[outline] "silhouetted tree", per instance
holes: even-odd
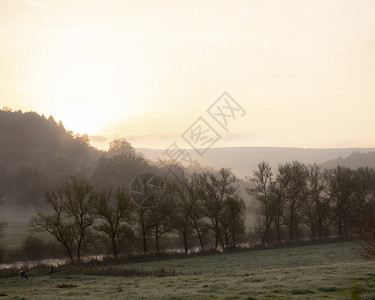
[[[332,222],[331,213],[330,198],[324,196],[323,192],[324,188],[324,179],[320,167],[315,164],[310,166],[307,181],[307,188],[303,205],[303,211],[305,223],[310,230],[312,239],[317,237],[322,238],[323,236],[328,237],[328,228]]]
[[[273,214],[272,212],[273,217],[272,224],[276,232],[276,240],[279,245],[282,241],[282,230],[285,225],[286,227],[285,218],[285,204],[288,199],[286,196],[286,189],[289,183],[289,180],[284,180],[278,175],[274,181],[271,181],[270,189],[271,193],[270,194],[272,198],[273,208]]]
[[[113,157],[108,157],[104,155],[98,160],[92,177],[92,181],[95,186],[99,188],[108,188],[112,186],[119,187],[129,183],[140,173],[147,170],[148,166],[145,160],[141,155],[133,153],[122,153],[122,154],[111,156]]]
[[[245,230],[245,224],[244,226],[245,218],[245,211],[246,207],[243,199],[236,195],[225,198],[223,215],[221,223],[223,229],[225,240],[225,244],[227,248],[231,244],[235,248],[237,241],[240,236],[244,234]]]
[[[155,239],[155,245],[157,253],[160,253],[160,238],[166,234],[172,231],[173,227],[172,215],[175,214],[176,202],[174,198],[176,195],[176,190],[174,185],[167,180],[167,178],[159,176],[154,176],[151,186],[151,204],[149,212],[147,216],[150,221],[148,222],[152,224],[152,229],[150,233]]]
[[[290,183],[290,177],[277,174],[276,179],[273,179],[271,170],[267,163],[262,163],[258,166],[259,171],[254,174],[253,182],[257,184],[257,188],[253,192],[261,202],[260,208],[258,210],[258,218],[261,228],[264,228],[264,233],[262,239],[262,245],[270,245],[273,243],[272,238],[275,234],[277,243],[281,243],[282,237],[282,228],[285,224],[285,205],[289,198],[287,196],[287,189]]]
[[[235,196],[237,192],[238,186],[235,184],[237,180],[235,176],[228,170],[223,168],[217,174],[209,172],[207,174],[207,179],[205,189],[205,195],[203,198],[203,203],[205,215],[210,221],[212,229],[215,235],[215,249],[217,249],[219,241],[224,250],[225,246],[223,239],[222,224],[224,216],[224,212],[225,202],[229,197]]]
[[[109,143],[109,147],[108,154],[111,156],[124,154],[133,155],[133,156],[137,154],[135,150],[132,146],[130,142],[124,138],[118,138]]]
[[[135,220],[134,219],[133,212],[135,208],[135,204],[131,199],[129,193],[123,188],[119,188],[114,192],[111,190],[103,190],[98,196],[94,204],[94,215],[102,220],[99,224],[95,226],[95,229],[103,233],[109,242],[114,258],[116,258],[120,250],[119,247],[122,242],[126,239],[134,236],[132,226]]]
[[[258,170],[253,172],[253,176],[249,180],[255,184],[255,188],[251,188],[247,190],[248,194],[255,197],[255,199],[259,201],[259,207],[257,211],[259,223],[263,231],[262,240],[261,244],[269,246],[271,242],[271,225],[274,220],[276,207],[275,198],[271,193],[270,187],[272,182],[272,176],[273,176],[271,168],[268,163],[264,162],[258,164]]]
[[[326,186],[325,191],[329,198],[330,199],[333,213],[333,220],[336,225],[338,237],[348,236],[348,223],[349,217],[354,207],[355,199],[355,186],[354,173],[351,169],[344,167],[339,166],[333,169],[326,170],[324,174]]]
[[[155,174],[151,173],[145,173],[135,177],[132,183],[130,191],[132,199],[136,205],[135,211],[137,216],[138,227],[138,231],[142,240],[144,254],[147,254],[148,248],[147,241],[151,230],[153,226],[152,221],[150,217],[150,209],[154,207],[155,203],[155,200],[153,192],[153,181]]]
[[[92,234],[90,230],[94,220],[92,214],[94,201],[96,196],[91,185],[85,180],[72,177],[70,182],[65,182],[55,190],[46,194],[46,200],[52,210],[51,214],[38,213],[37,216],[31,219],[31,224],[36,232],[46,231],[52,235],[58,242],[62,244],[72,262],[74,261],[74,254],[78,261],[80,261],[82,248],[93,240]]]
[[[207,178],[206,174],[193,173],[190,178],[188,182],[184,186],[184,191],[185,195],[189,200],[192,204],[192,209],[190,213],[190,217],[191,221],[199,242],[202,251],[206,250],[205,249],[204,242],[205,235],[209,232],[209,227],[206,221],[204,203],[203,205],[203,200],[205,196],[205,189],[207,182]]]
[[[308,175],[308,170],[306,166],[299,162],[295,161],[292,163],[288,163],[279,166],[278,172],[277,181],[282,182],[282,185],[285,186],[285,191],[284,195],[285,199],[285,206],[283,212],[283,216],[285,223],[288,227],[289,231],[288,236],[288,240],[292,241],[299,238],[299,223],[301,219],[301,215],[300,208],[304,202],[307,188],[306,184]]]
[[[205,181],[200,177],[198,173],[193,173],[192,175],[177,182],[175,184],[177,188],[177,202],[175,211],[173,215],[173,224],[183,241],[185,254],[188,252],[188,241],[193,238],[194,231],[195,232],[199,241],[202,251],[204,251],[204,247],[203,236],[205,229],[207,226],[203,220],[204,216],[203,212],[202,199],[204,194],[203,189],[205,186]]]

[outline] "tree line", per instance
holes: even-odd
[[[56,241],[62,245],[71,261],[80,260],[83,252],[90,247],[95,247],[101,244],[106,245],[115,259],[120,252],[141,250],[145,254],[149,253],[152,246],[152,252],[160,253],[161,249],[160,242],[162,238],[181,241],[176,245],[181,245],[186,253],[193,247],[198,247],[203,251],[210,248],[224,248],[235,246],[245,232],[245,203],[238,195],[238,186],[236,177],[227,169],[222,169],[218,172],[194,173],[187,177],[176,180],[169,177],[148,173],[136,177],[130,188],[120,187],[113,189],[107,188],[97,191],[87,180],[75,177],[59,186],[54,190],[46,194],[46,200],[50,208],[50,213],[38,213],[31,221],[32,228],[36,232],[46,231],[54,237]]]
[[[365,219],[374,219],[375,197],[375,171],[371,168],[359,168],[355,170],[340,166],[330,169],[322,169],[316,165],[308,166],[296,161],[291,163],[287,163],[279,166],[275,175],[267,162],[260,163],[250,180],[256,185],[247,192],[260,202],[257,214],[256,228],[261,237],[261,244],[267,246],[287,241],[291,242],[306,239],[327,238],[332,236],[343,237],[350,237],[355,230],[361,228],[361,224]]]
[[[83,178],[72,177],[44,195],[49,209],[34,216],[30,222],[33,232],[48,232],[61,247],[72,261],[80,260],[82,255],[91,252],[102,253],[105,248],[115,258],[124,253],[159,253],[164,250],[173,249],[182,249],[186,253],[192,250],[226,249],[244,243],[259,244],[263,246],[271,246],[282,243],[336,237],[364,236],[369,234],[368,224],[373,224],[375,208],[375,171],[371,168],[359,168],[355,170],[340,166],[330,169],[323,169],[316,165],[307,166],[297,161],[280,165],[274,173],[268,163],[262,162],[248,179],[253,187],[246,189],[250,198],[257,204],[256,221],[245,230],[246,204],[239,194],[239,181],[229,170],[192,172],[178,179],[161,172],[155,173],[144,173],[133,178],[132,184],[117,185],[111,188],[107,185],[103,187]],[[22,246],[30,252],[43,242],[28,236]],[[0,234],[4,224],[0,223]]]

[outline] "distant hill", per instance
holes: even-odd
[[[164,150],[140,148],[135,151],[125,139],[118,139],[110,143],[110,151],[101,151],[91,146],[87,135],[76,135],[64,127],[61,121],[57,123],[52,116],[47,118],[34,112],[10,111],[12,110],[0,110],[0,193],[5,199],[8,204],[37,205],[43,201],[45,192],[52,189],[64,179],[72,175],[83,176],[91,180],[98,187],[123,184],[141,170],[156,170],[155,163],[159,158],[163,158]],[[197,160],[200,165],[195,164],[193,170],[202,170],[206,167],[215,169],[226,168],[231,168],[234,174],[241,178],[251,175],[261,161],[267,161],[274,170],[280,164],[296,160],[306,164],[318,163],[330,168],[339,164],[354,168],[361,166],[375,166],[375,148],[315,149],[260,147],[234,147],[232,148],[211,148],[202,158],[195,154],[194,150],[188,150],[192,157]]]
[[[335,161],[332,160],[342,157],[348,157],[354,152],[363,155],[369,152],[375,152],[375,148],[347,148],[325,149],[282,148],[274,147],[233,147],[229,148],[213,148],[208,150],[202,158],[195,154],[194,150],[186,150],[202,165],[212,167],[216,169],[223,167],[231,168],[234,174],[241,178],[245,178],[247,176],[251,176],[253,171],[257,169],[258,163],[265,161],[269,163],[274,170],[281,164],[296,160],[306,164],[311,164],[316,163],[331,167],[343,162],[343,159]],[[136,149],[148,159],[155,160],[159,157],[163,157],[164,150],[144,148],[140,148]],[[323,164],[328,161],[332,161],[332,165]],[[371,163],[369,158],[368,163]]]
[[[95,161],[99,158],[102,152],[91,146],[87,135],[80,136],[66,130],[61,122],[57,123],[51,116],[47,118],[34,112],[28,112],[5,110],[0,110],[0,194],[4,195],[7,202],[27,204],[32,205],[40,202],[45,192],[53,187],[65,177],[73,175],[88,175],[92,173]]]
[[[75,135],[72,131],[66,130],[61,121],[58,124],[51,115],[48,119],[43,115],[41,116],[34,112],[28,112],[4,110],[0,110],[0,165],[5,163],[8,168],[14,168],[23,165],[30,167],[47,167],[51,172],[55,172],[59,174],[66,173],[72,173],[89,170],[91,166],[90,163],[92,158],[97,158],[102,152],[91,146],[87,135]]]
[[[330,160],[323,163],[322,166],[325,168],[331,168],[336,166],[339,165],[354,169],[356,169],[360,167],[370,167],[375,168],[375,152],[371,152],[363,153],[365,152],[354,151],[348,156],[344,157],[340,157],[336,159]]]
[[[12,111],[11,109],[2,109],[0,113],[0,193],[8,206],[18,205],[24,208],[43,205],[46,192],[54,189],[59,184],[73,176],[83,177],[90,181],[97,189],[120,186],[127,186],[138,173],[147,171],[156,172],[162,171],[153,164],[146,161],[142,154],[137,153],[130,143],[123,137],[110,142],[108,151],[101,151],[91,145],[88,135],[78,135],[66,129],[61,121],[56,122],[52,116],[47,118],[35,112]]]

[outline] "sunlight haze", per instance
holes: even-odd
[[[0,0],[0,107],[10,107],[15,110],[33,111],[62,120],[66,128],[80,134],[88,133],[94,146],[105,149],[110,141],[118,137],[126,137],[136,147],[165,148],[180,136],[200,116],[210,120],[206,110],[225,90],[246,110],[246,115],[232,123],[228,131],[215,127],[223,137],[214,147],[241,146],[265,146],[323,148],[346,147],[375,147],[375,98],[375,1],[369,1],[184,1]]]

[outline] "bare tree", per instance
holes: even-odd
[[[135,208],[135,204],[131,199],[129,193],[123,188],[119,188],[114,192],[111,190],[103,190],[96,199],[94,206],[94,210],[95,216],[102,220],[96,227],[95,225],[95,229],[104,234],[109,240],[111,246],[113,257],[117,258],[120,249],[119,248],[120,244],[127,238],[134,236],[133,230],[131,227],[134,221],[133,212]]]
[[[163,236],[172,231],[173,227],[172,215],[175,215],[175,210],[176,202],[174,198],[176,194],[175,186],[171,183],[170,183],[166,177],[155,176],[151,187],[152,195],[151,200],[152,198],[153,203],[149,211],[148,217],[152,226],[151,234],[155,239],[155,245],[157,253],[160,253],[160,240]]]
[[[54,192],[48,192],[46,195],[46,201],[52,208],[52,214],[47,215],[40,212],[36,216],[32,218],[30,222],[35,232],[41,232],[45,231],[51,234],[65,249],[71,261],[74,262],[74,240],[75,230],[70,222],[67,221],[64,210],[64,198],[62,194],[58,191]]]
[[[258,170],[253,172],[253,177],[250,178],[250,181],[256,185],[255,188],[251,188],[247,190],[248,194],[255,197],[260,203],[257,213],[259,218],[260,225],[263,230],[262,242],[262,246],[266,245],[269,246],[271,242],[271,225],[274,219],[275,207],[274,201],[275,197],[272,197],[270,189],[273,174],[271,168],[268,163],[264,161],[258,164]]]
[[[154,225],[150,216],[150,210],[154,207],[155,203],[154,193],[155,177],[156,175],[152,173],[143,173],[133,179],[131,186],[130,194],[132,199],[136,205],[135,211],[137,216],[138,227],[138,231],[141,237],[143,246],[143,251],[146,255],[148,251],[148,246],[147,241],[151,231]]]
[[[205,250],[203,239],[204,232],[207,227],[204,221],[203,207],[202,205],[203,189],[205,186],[206,179],[197,173],[193,173],[189,178],[176,182],[177,190],[177,206],[173,218],[174,226],[183,240],[185,254],[188,252],[188,240],[192,238],[195,232],[199,241],[202,251]]]
[[[321,171],[320,167],[315,164],[309,167],[309,174],[307,180],[307,188],[304,199],[303,207],[303,211],[305,223],[310,230],[311,238],[320,238],[324,237],[328,238],[328,229],[332,222],[332,214],[330,197],[326,197],[323,192],[325,187],[325,184],[322,171]]]
[[[241,234],[245,233],[245,227],[244,223],[245,219],[245,211],[246,207],[243,199],[236,195],[226,198],[224,205],[224,209],[221,223],[223,230],[225,238],[225,243],[226,247],[230,247],[230,242],[232,247],[236,247],[237,240]]]
[[[348,223],[349,217],[352,212],[355,202],[355,188],[354,173],[351,169],[344,167],[338,166],[337,168],[331,169],[325,171],[324,176],[326,185],[325,188],[325,192],[328,196],[331,202],[332,209],[333,213],[333,220],[336,225],[338,237],[348,236]]]
[[[289,242],[299,238],[299,228],[301,216],[300,208],[304,202],[305,197],[307,188],[306,183],[308,175],[308,170],[306,166],[299,162],[295,161],[292,163],[287,163],[283,165],[279,166],[279,172],[277,180],[281,182],[284,187],[285,185],[285,204],[283,217],[289,229],[288,238]]]
[[[74,255],[79,262],[81,256],[81,252],[83,247],[92,241],[92,235],[90,231],[94,219],[92,215],[93,209],[93,203],[96,196],[91,185],[84,179],[79,179],[73,176],[69,182],[65,182],[54,191],[46,193],[46,200],[52,210],[52,214],[47,214],[39,213],[31,219],[31,224],[36,232],[46,231],[56,238],[64,247],[71,261],[74,262]]]
[[[267,245],[268,246],[272,244],[274,235],[276,235],[277,243],[281,243],[281,230],[284,223],[283,212],[284,214],[285,204],[288,199],[286,196],[286,191],[289,184],[289,178],[283,176],[277,175],[276,179],[273,179],[273,175],[269,163],[263,162],[258,165],[258,171],[255,171],[253,176],[250,180],[256,184],[256,187],[248,190],[248,194],[255,196],[260,203],[260,206],[257,212],[258,216],[259,226],[263,230],[262,241],[262,246]]]
[[[206,195],[203,198],[203,204],[205,208],[205,214],[209,219],[211,223],[212,229],[215,234],[215,249],[217,249],[219,241],[223,250],[225,247],[222,234],[223,236],[222,228],[221,224],[224,212],[225,202],[228,197],[232,197],[236,195],[238,187],[235,183],[237,180],[235,176],[227,169],[221,169],[217,174],[209,172],[207,175],[207,180],[205,188]]]
[[[206,219],[204,211],[205,211],[204,207],[203,200],[205,196],[205,187],[207,182],[207,178],[206,174],[193,173],[189,182],[185,187],[185,191],[186,195],[192,203],[192,209],[190,215],[191,222],[196,234],[200,244],[201,250],[205,251],[204,239],[209,230]]]

